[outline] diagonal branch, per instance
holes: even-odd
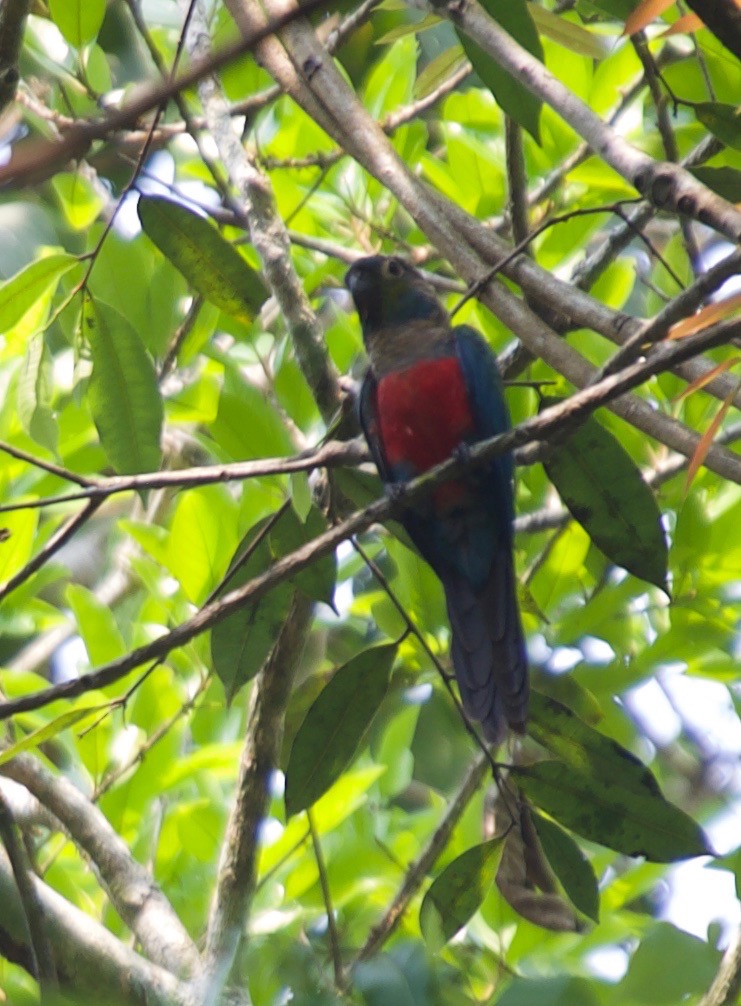
[[[57,699],[74,697],[118,681],[137,667],[162,658],[249,603],[259,600],[272,588],[331,552],[343,541],[392,516],[399,502],[384,497],[355,513],[291,553],[274,562],[268,570],[222,597],[203,606],[194,616],[163,635],[89,674],[10,701],[0,702],[0,721],[20,712],[38,709]],[[657,345],[646,358],[576,393],[560,404],[546,409],[510,431],[474,446],[467,461],[457,458],[444,462],[408,484],[405,499],[410,501],[431,491],[433,487],[514,448],[540,440],[546,441],[558,432],[579,422],[598,408],[624,396],[625,392],[682,361],[728,340],[738,326],[719,324],[684,340]],[[741,484],[741,456],[714,445],[708,452],[705,463],[731,481]],[[684,442],[676,450],[690,457],[700,437],[692,433],[691,442]],[[570,347],[566,347],[588,371],[584,375],[586,385],[592,369]],[[566,346],[553,335],[557,345]]]

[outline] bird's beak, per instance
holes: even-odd
[[[361,263],[354,263],[345,275],[345,284],[357,302],[357,298],[369,290],[371,277],[368,271],[363,267]]]

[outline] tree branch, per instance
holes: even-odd
[[[708,991],[700,1002],[700,1006],[732,1006],[736,1003],[741,992],[741,927],[736,933],[724,954],[717,973]]]
[[[228,979],[245,927],[246,917],[256,887],[257,851],[260,824],[270,797],[270,776],[277,766],[282,740],[285,710],[297,666],[303,651],[312,610],[312,603],[297,591],[283,629],[268,660],[257,676],[251,693],[248,717],[249,729],[242,752],[234,801],[220,857],[216,889],[210,912],[206,940],[203,986],[206,1002],[216,1002]]]
[[[357,512],[291,553],[275,561],[270,568],[244,585],[205,605],[191,618],[163,635],[89,674],[13,700],[0,702],[0,721],[21,712],[40,708],[57,699],[74,697],[117,681],[147,662],[160,660],[172,650],[183,645],[247,604],[259,600],[273,587],[331,552],[343,541],[392,515],[399,504],[385,497]],[[547,440],[560,430],[579,422],[598,408],[613,401],[651,377],[711,347],[726,342],[734,328],[728,324],[721,324],[684,339],[658,345],[642,360],[607,378],[576,393],[560,404],[544,410],[510,431],[473,446],[466,461],[456,458],[442,463],[407,485],[404,505],[431,491],[433,487],[514,448],[542,439]],[[741,484],[741,456],[714,445],[708,452],[704,463],[732,481]],[[688,431],[677,451],[689,456],[694,452],[699,436]],[[593,368],[567,346],[576,359],[586,385]],[[633,402],[618,404],[616,410],[624,411],[635,424]],[[652,415],[657,415],[641,400],[635,400]],[[552,333],[551,338],[560,346],[566,346]]]
[[[45,919],[46,930],[54,951],[60,983],[78,996],[88,997],[97,1002],[103,993],[108,1004],[120,1003],[124,1006],[201,1006],[200,1001],[173,976],[127,948],[111,933],[87,914],[81,911],[37,878],[31,878]],[[25,947],[24,918],[11,867],[4,853],[0,849],[0,903],[3,907],[0,923],[0,943],[11,941],[19,952]]]
[[[3,0],[0,10],[0,113],[14,100],[18,82],[20,78],[19,67],[19,59],[26,19],[31,5],[29,0]]]
[[[26,755],[20,755],[0,767],[1,774],[25,786],[63,825],[68,834],[94,864],[116,910],[138,939],[144,951],[153,962],[182,977],[187,977],[194,973],[199,964],[198,952],[168,901],[145,869],[134,859],[125,843],[111,826],[100,810],[63,776],[55,776],[36,759]]]

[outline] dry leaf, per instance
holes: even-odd
[[[686,494],[699,468],[703,463],[713,441],[716,433],[730,407],[735,396],[741,385],[741,380],[736,389],[732,390],[721,405],[707,430],[700,440],[689,463],[685,488]]]
[[[629,16],[626,20],[623,35],[632,35],[642,30],[656,18],[674,4],[675,0],[642,0]]]
[[[712,303],[695,314],[677,323],[670,328],[667,337],[672,340],[682,338],[696,333],[708,327],[714,323],[729,317],[741,309],[741,294],[736,294],[722,301]]]
[[[699,16],[693,13],[688,13],[681,17],[658,36],[661,38],[672,36],[676,34],[690,34],[704,27],[704,23]]]
[[[722,362],[691,382],[683,391],[672,400],[673,403],[677,403],[694,392],[700,390],[713,380],[713,379],[731,368],[741,362],[741,356],[735,356]]]

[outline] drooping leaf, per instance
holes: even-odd
[[[643,856],[652,862],[671,862],[700,855],[712,854],[702,829],[684,812],[658,795],[637,792],[615,780],[605,780],[598,775],[577,771],[563,762],[546,761],[513,770],[519,785],[530,801],[571,830],[591,840],[630,856]]]
[[[386,692],[397,646],[389,644],[366,649],[339,668],[311,706],[294,740],[286,773],[285,800],[288,817],[309,807],[323,795],[349,765]]]
[[[106,11],[106,5],[105,0],[49,0],[49,11],[53,20],[67,41],[78,49],[95,38],[100,30]]]
[[[438,950],[464,926],[476,911],[492,887],[503,850],[503,839],[499,837],[467,850],[451,862],[435,880],[425,895],[420,910],[420,926],[426,942],[433,951]]]
[[[741,112],[737,106],[716,102],[703,102],[693,105],[697,119],[719,139],[725,145],[737,150],[741,150]]]
[[[737,383],[736,387],[730,390],[718,409],[707,429],[700,439],[695,449],[688,465],[687,474],[685,482],[685,491],[688,490],[699,469],[703,464],[718,431],[738,392],[741,384]]]
[[[325,518],[316,506],[312,505],[303,523],[292,506],[288,508],[271,532],[270,538],[272,551],[276,557],[288,554],[326,531],[328,526]],[[310,599],[323,602],[333,607],[333,599],[337,568],[336,556],[334,552],[321,558],[300,572],[293,578],[296,584]]]
[[[10,330],[40,298],[55,288],[61,277],[75,266],[79,260],[74,256],[60,253],[41,258],[30,264],[0,285],[0,334]]]
[[[213,628],[211,635],[211,654],[214,671],[222,682],[229,704],[244,684],[256,675],[273,647],[290,608],[292,588],[288,582],[278,584],[263,597],[224,619]],[[249,551],[249,556],[229,578],[220,595],[236,589],[272,566],[274,558],[269,546],[267,528],[270,518],[265,518],[249,531],[236,550],[230,569]]]
[[[172,200],[157,196],[143,196],[139,198],[138,215],[145,233],[183,275],[197,292],[227,313],[244,322],[250,322],[267,298],[267,290],[259,275],[209,221]]]
[[[51,407],[52,387],[52,361],[44,338],[39,335],[28,340],[25,358],[19,375],[17,397],[19,418],[26,432],[37,442],[53,453],[57,451],[59,435],[58,425]]]
[[[599,893],[596,876],[590,862],[570,835],[554,822],[539,814],[533,812],[531,816],[544,853],[551,867],[561,883],[566,893],[576,908],[595,921],[599,922]]]
[[[429,14],[420,20],[412,23],[408,23],[397,26],[384,33],[381,37],[376,40],[375,45],[389,44],[392,43],[398,39],[413,34],[417,34],[439,24],[441,20],[437,15]]]
[[[534,139],[539,143],[539,119],[542,102],[528,91],[518,80],[502,68],[493,58],[462,32],[457,33],[466,53],[481,81],[492,93],[502,110],[529,132]],[[483,0],[482,5],[490,16],[526,50],[542,61],[543,57],[542,46],[526,0],[508,0],[507,4],[495,0]]]
[[[661,515],[654,496],[635,463],[613,434],[608,431],[592,416],[554,447],[543,464],[547,473],[573,517],[584,527],[594,544],[613,562],[639,577],[667,591],[668,548],[661,524]],[[559,399],[548,398],[543,400],[543,405],[555,404]]]
[[[566,706],[534,689],[530,696],[529,732],[535,740],[576,770],[582,772],[590,772],[608,781],[619,782],[625,789],[653,796],[662,796],[659,786],[651,771],[634,755],[615,741],[588,725]]]
[[[160,460],[160,437],[163,418],[163,405],[153,363],[138,334],[127,320],[114,309],[99,302],[86,302],[82,325],[90,348],[93,366],[88,389],[89,404],[102,446],[110,462],[119,474],[128,474],[157,470]]]
[[[508,830],[504,838],[504,850],[496,876],[496,884],[505,901],[521,916],[536,925],[557,932],[574,932],[579,930],[579,920],[573,908],[557,891],[553,872],[547,859],[532,821],[531,810],[521,802],[519,818]]]

